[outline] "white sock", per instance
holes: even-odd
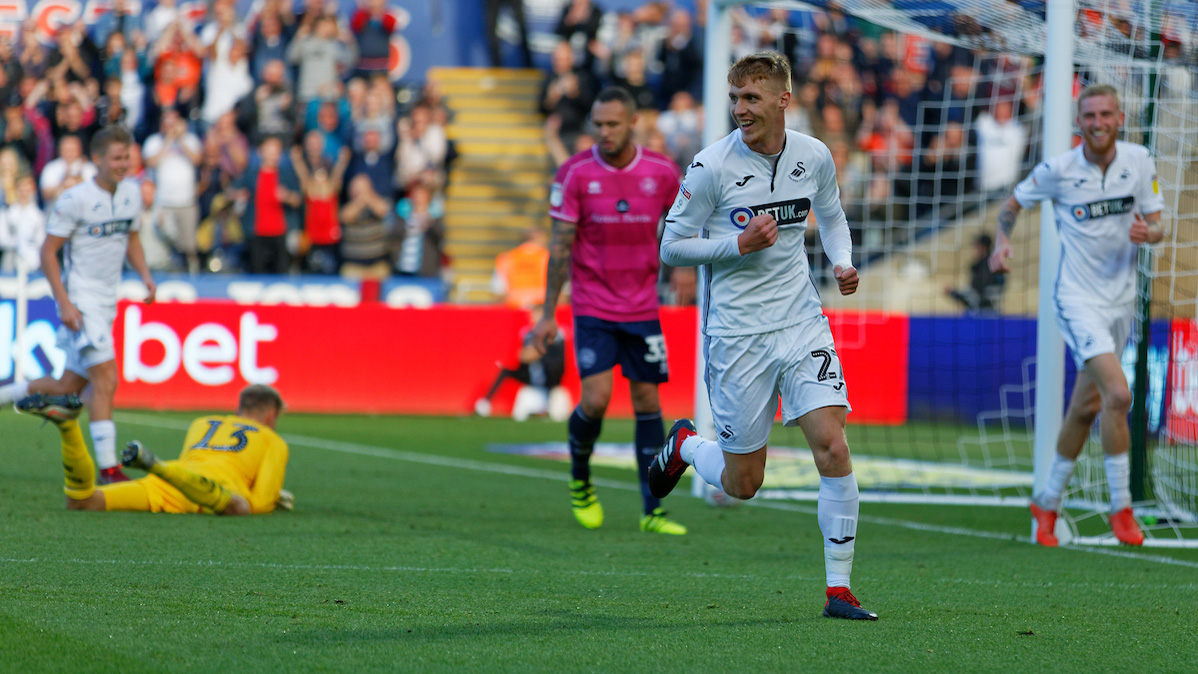
[[[702,436],[696,435],[692,435],[685,440],[680,447],[679,451],[680,457],[686,464],[694,465],[694,458],[695,450],[706,441]]]
[[[1064,458],[1055,452],[1045,488],[1037,499],[1039,506],[1049,511],[1059,511],[1063,493],[1071,477],[1076,461]]]
[[[20,400],[28,395],[29,381],[18,381],[4,386],[0,386],[0,405],[8,404]]]
[[[93,443],[97,467],[102,470],[113,467],[117,465],[115,446],[115,423],[109,419],[104,421],[94,421],[90,423],[89,428]]]
[[[1106,455],[1104,461],[1111,499],[1111,512],[1114,513],[1131,506],[1131,497],[1129,485],[1130,481],[1130,467],[1129,454],[1125,452],[1117,455]]]
[[[855,475],[851,473],[843,477],[821,477],[817,508],[817,518],[823,538],[827,587],[850,587],[850,577],[853,560],[859,507],[859,490]]]
[[[722,479],[725,466],[724,455],[717,442],[702,439],[697,437],[688,439],[686,443],[696,439],[700,440],[692,450],[692,464],[696,471],[707,483],[720,490],[724,490]]]

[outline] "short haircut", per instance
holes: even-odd
[[[636,112],[637,108],[636,101],[628,91],[622,87],[616,86],[612,86],[603,89],[598,95],[596,99],[596,103],[620,102],[630,111]]]
[[[111,145],[129,145],[133,143],[133,138],[130,132],[123,127],[116,125],[110,125],[105,127],[95,134],[91,140],[90,147],[90,151],[93,156],[104,156]]]
[[[285,406],[283,401],[278,391],[269,385],[261,384],[252,384],[242,390],[239,397],[238,413],[251,412],[263,412],[271,410],[282,412]]]
[[[730,69],[728,75],[728,83],[734,86],[742,86],[753,81],[764,80],[777,92],[790,92],[792,75],[789,62],[785,56],[773,51],[766,51],[749,55],[736,61]]]
[[[1080,93],[1077,100],[1078,110],[1080,114],[1082,102],[1088,98],[1100,96],[1110,96],[1115,102],[1117,109],[1121,109],[1121,103],[1118,92],[1112,85],[1106,84],[1093,84],[1084,88]]]

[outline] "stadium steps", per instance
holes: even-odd
[[[537,70],[478,68],[433,68],[428,77],[437,81],[453,116],[447,134],[454,141],[458,155],[449,178],[446,208],[446,251],[450,256],[455,287],[451,297],[454,301],[487,302],[495,300],[489,288],[496,255],[519,244],[525,231],[533,227],[548,228],[547,203],[548,186],[553,167],[543,140],[543,118],[537,107],[543,74]]]

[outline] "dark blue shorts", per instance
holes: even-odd
[[[631,381],[651,383],[662,383],[668,381],[668,370],[665,343],[660,323],[656,320],[633,322],[615,322],[587,316],[576,316],[575,320],[574,341],[579,374],[583,378],[609,370],[619,363],[624,376]]]

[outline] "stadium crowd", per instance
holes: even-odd
[[[397,27],[384,0],[361,0],[347,18],[328,0],[264,0],[248,17],[238,14],[233,0],[215,0],[200,19],[165,0],[140,15],[124,0],[114,0],[114,8],[93,23],[64,26],[48,45],[39,40],[36,25],[24,25],[13,44],[0,38],[0,209],[0,266],[11,271],[18,256],[34,267],[45,215],[60,192],[92,174],[87,149],[89,137],[104,124],[124,124],[137,139],[132,174],[141,180],[145,211],[142,236],[151,267],[157,270],[338,273],[357,278],[401,274],[435,276],[443,274],[444,194],[454,147],[446,134],[449,112],[434,81],[395,85],[387,72],[390,37]],[[1029,126],[1041,95],[1032,59],[979,51],[900,35],[835,10],[738,9],[733,22],[733,57],[772,48],[790,57],[795,75],[788,126],[821,138],[832,150],[845,209],[859,244],[863,229],[923,216],[968,194],[997,195],[1010,188],[1037,155],[1038,132]],[[703,46],[707,0],[697,0],[693,10],[649,0],[631,11],[606,11],[601,0],[560,0],[561,15],[540,98],[547,144],[557,164],[592,143],[586,122],[593,98],[606,84],[626,87],[641,107],[636,141],[670,156],[684,169],[701,145]],[[686,302],[691,280],[662,285]]]
[[[183,271],[305,272],[377,278],[391,274],[438,275],[441,269],[442,208],[447,169],[454,150],[444,131],[449,113],[434,82],[416,91],[397,90],[387,73],[390,38],[396,26],[384,0],[362,0],[345,21],[330,0],[306,0],[294,7],[287,0],[265,0],[250,17],[238,15],[234,0],[215,0],[202,18],[180,10],[175,0],[159,0],[149,12],[139,14],[124,0],[114,0],[113,9],[88,26],[81,22],[65,26],[45,45],[32,22],[22,26],[15,44],[0,39],[0,179],[3,267],[10,271],[19,257],[35,269],[46,215],[61,192],[95,174],[87,153],[90,137],[105,124],[128,127],[136,139],[130,176],[139,180],[145,205],[141,236],[151,269]]]

